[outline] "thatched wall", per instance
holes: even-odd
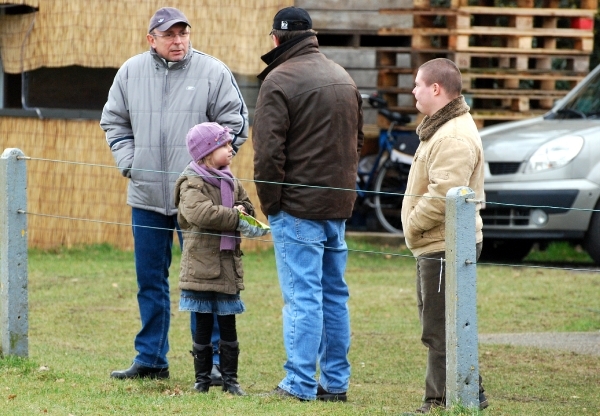
[[[272,48],[269,33],[273,16],[281,8],[293,5],[293,0],[173,0],[167,3],[159,0],[7,0],[4,4],[29,6],[40,9],[34,13],[0,16],[0,53],[5,73],[15,74],[44,67],[55,68],[76,65],[93,68],[106,67],[118,68],[129,58],[148,49],[146,35],[149,18],[158,8],[166,6],[177,7],[185,13],[192,26],[192,43],[194,47],[214,56],[226,63],[235,74],[253,77],[265,67],[259,57]],[[10,147],[18,148],[34,160],[27,161],[28,183],[28,233],[30,247],[47,248],[106,242],[125,249],[132,249],[131,210],[126,204],[126,181],[114,167],[114,162],[97,121],[0,117],[0,151]],[[253,179],[252,145],[251,138],[234,159],[231,170],[241,179]],[[248,250],[264,247],[269,244],[245,239],[242,246]],[[244,183],[254,203],[258,205],[254,184],[250,181]],[[70,164],[56,161],[76,162]]]
[[[9,117],[0,117],[0,152],[7,148],[18,148],[33,160],[27,160],[28,236],[29,246],[43,249],[86,244],[107,243],[123,249],[131,249],[133,243],[131,229],[131,209],[126,204],[127,179],[123,178],[115,167],[113,158],[97,121],[49,120]],[[237,177],[250,180],[243,183],[258,211],[258,199],[253,181],[253,155],[251,139],[241,147],[232,164],[232,170]],[[270,243],[245,239],[242,243],[242,248],[248,251],[268,247]],[[261,213],[258,218],[265,220]],[[56,217],[77,218],[68,219]]]
[[[0,16],[0,51],[5,72],[13,74],[45,67],[62,67],[76,65],[87,67],[120,67],[125,60],[148,49],[146,36],[149,19],[158,8],[166,6],[176,7],[183,11],[192,26],[192,43],[194,47],[214,56],[226,63],[236,74],[255,75],[265,68],[259,57],[271,49],[272,45],[268,35],[274,14],[281,8],[293,5],[293,0],[173,0],[169,2],[154,0],[8,0],[7,4],[20,4],[38,8],[38,12],[29,14]]]

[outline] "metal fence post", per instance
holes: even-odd
[[[446,407],[459,403],[468,407],[479,408],[478,331],[477,326],[476,293],[476,264],[475,207],[475,203],[466,201],[475,197],[475,193],[468,187],[457,187],[449,190],[447,194],[446,207],[446,274],[445,291],[446,313]]]
[[[0,216],[1,226],[0,233],[0,316],[1,348],[0,352],[3,356],[12,355],[28,357],[28,268],[27,245],[27,216],[18,210],[26,211],[26,162],[17,158],[24,155],[20,149],[9,148],[4,150],[0,158]]]

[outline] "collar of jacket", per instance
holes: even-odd
[[[162,67],[163,68],[167,68],[170,70],[175,70],[185,68],[189,62],[191,58],[193,51],[192,45],[190,41],[190,45],[186,56],[182,60],[174,62],[170,62],[165,60],[164,58],[160,57],[154,48],[150,47],[150,53],[154,60],[156,68]]]
[[[257,76],[260,80],[264,80],[268,74],[270,72],[279,65],[294,56],[297,56],[306,53],[313,53],[318,52],[318,42],[315,33],[307,33],[289,40],[280,45],[261,57],[261,58],[268,66]]]
[[[421,141],[425,141],[431,138],[440,127],[447,122],[452,119],[462,115],[468,112],[470,108],[466,103],[463,96],[461,95],[451,101],[432,116],[425,116],[424,118],[417,128],[416,131]]]

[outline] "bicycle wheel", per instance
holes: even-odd
[[[403,195],[406,189],[409,165],[400,164],[387,160],[382,166],[377,175],[374,187],[375,194],[374,199],[375,210],[378,219],[384,229],[391,233],[402,233],[401,214]]]

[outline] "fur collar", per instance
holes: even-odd
[[[466,113],[471,109],[466,103],[463,96],[461,95],[450,102],[432,116],[425,116],[424,118],[417,128],[416,131],[421,141],[425,141],[431,138],[441,126],[450,120]]]

